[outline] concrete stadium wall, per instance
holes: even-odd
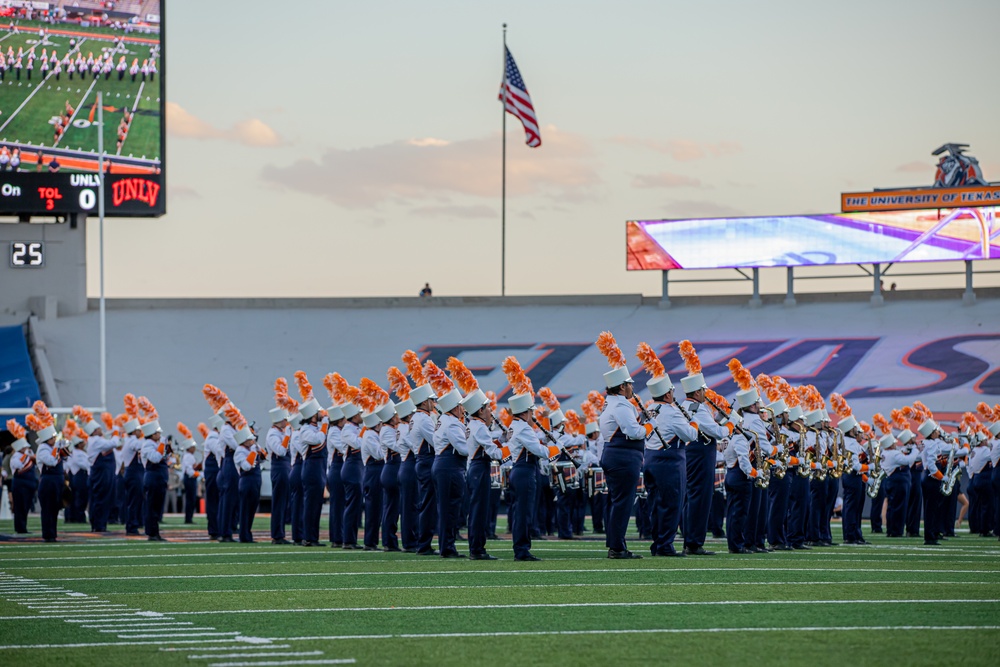
[[[80,223],[74,229],[69,223],[47,224],[8,223],[0,224],[0,250],[4,255],[0,260],[0,311],[10,319],[20,322],[26,321],[30,312],[45,320],[55,316],[69,316],[85,313],[88,307],[86,287],[86,234],[84,216],[79,216]],[[10,243],[17,242],[44,242],[45,266],[40,268],[12,268],[9,263]]]

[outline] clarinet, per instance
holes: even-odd
[[[659,431],[652,416],[635,396],[633,396],[632,401],[635,406],[639,409],[645,420],[653,426],[653,431],[657,436],[663,446],[664,449],[668,449],[671,447],[666,442]]]

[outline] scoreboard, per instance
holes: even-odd
[[[0,172],[0,214],[56,214],[83,213],[89,215],[97,215],[100,178],[96,173],[60,173]],[[165,211],[165,197],[162,174],[107,174],[105,178],[105,215],[109,217],[161,217]]]

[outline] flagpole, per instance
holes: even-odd
[[[503,22],[503,68],[502,89],[503,93],[502,116],[502,186],[501,209],[501,231],[502,235],[501,244],[501,296],[505,296],[505,215],[506,193],[506,144],[507,88],[506,65],[507,55],[506,38],[507,24]]]

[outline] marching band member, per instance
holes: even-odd
[[[684,542],[684,552],[688,555],[715,555],[704,548],[708,527],[708,521],[714,489],[714,478],[717,444],[718,440],[730,436],[731,428],[717,423],[705,403],[707,386],[701,371],[701,362],[692,344],[687,339],[679,344],[679,350],[689,375],[681,379],[681,387],[687,399],[680,405],[697,425],[699,439],[685,448],[686,470],[685,502],[682,523]]]
[[[326,485],[329,498],[328,533],[331,548],[343,548],[343,521],[345,501],[345,494],[341,474],[344,458],[344,448],[341,436],[341,430],[345,420],[343,411],[339,405],[338,396],[333,373],[329,373],[324,376],[323,383],[333,403],[327,410],[329,422],[327,433],[327,472]]]
[[[345,491],[345,505],[343,523],[343,549],[361,549],[357,542],[358,526],[364,504],[363,485],[364,468],[361,455],[360,426],[362,422],[361,411],[355,402],[360,396],[360,390],[349,385],[339,374],[335,373],[334,378],[341,396],[346,402],[340,406],[346,420],[341,429],[341,438],[344,448],[344,461],[341,471],[341,478]]]
[[[610,332],[601,332],[596,345],[614,369],[604,374],[608,396],[607,405],[600,418],[600,428],[606,442],[601,463],[608,483],[610,508],[607,519],[606,545],[608,549],[608,559],[637,559],[643,557],[628,550],[625,537],[635,497],[645,445],[646,436],[652,431],[652,425],[645,427],[638,421],[636,407],[629,401],[633,396],[633,380],[628,372],[627,361]]]
[[[383,550],[387,552],[397,552],[401,551],[397,534],[400,511],[400,495],[399,472],[402,456],[410,451],[407,443],[400,438],[399,429],[401,421],[396,406],[385,394],[386,403],[378,409],[376,413],[382,423],[379,433],[380,446],[385,459],[380,478],[380,484],[382,491],[382,511],[381,520]]]
[[[43,401],[36,401],[33,406],[34,412],[26,417],[27,426],[35,431],[38,447],[36,455],[41,474],[38,489],[42,535],[45,542],[55,542],[57,538],[58,516],[62,506],[62,491],[64,484],[64,473],[63,462],[70,452],[55,443],[57,435],[54,425],[54,418]]]
[[[299,408],[299,412],[302,417],[302,425],[300,429],[300,439],[304,452],[304,460],[301,473],[302,493],[302,545],[307,547],[326,546],[318,540],[327,476],[326,471],[327,449],[326,444],[328,424],[327,416],[314,396],[311,384],[303,371],[296,371],[294,375],[303,401]]]
[[[466,467],[468,462],[469,448],[461,393],[455,388],[439,394],[437,404],[441,414],[439,426],[434,435],[435,457],[433,467],[433,475],[438,506],[438,538],[440,555],[444,558],[465,558],[464,554],[459,553],[455,544],[466,484]],[[430,378],[437,394],[438,385],[433,384],[435,378]],[[431,369],[433,373],[436,366]]]
[[[581,410],[585,417],[584,433],[587,441],[584,462],[581,466],[581,471],[600,467],[601,455],[603,451],[600,440],[601,436],[599,421],[601,411],[589,399],[581,403]],[[605,534],[605,518],[607,509],[606,492],[597,492],[595,487],[595,493],[589,497],[591,509],[592,525],[595,534]],[[592,470],[586,473],[592,475],[597,474]]]
[[[238,427],[235,435],[235,439],[238,445],[234,455],[234,464],[239,474],[238,491],[240,504],[239,521],[239,543],[253,543],[252,526],[260,497],[261,475],[258,459],[263,455],[250,428],[240,414],[234,421],[234,427]]]
[[[831,405],[840,418],[837,427],[843,437],[845,462],[846,466],[842,476],[843,494],[842,531],[844,544],[865,545],[871,543],[864,539],[862,531],[862,515],[865,497],[865,484],[869,467],[867,455],[858,440],[861,436],[857,420],[853,416],[850,408],[840,394],[835,393],[830,395]]]
[[[942,440],[939,426],[927,412],[920,412],[924,419],[918,428],[918,432],[923,438],[923,447],[922,458],[924,473],[921,482],[924,512],[924,545],[940,545],[939,539],[945,535],[945,498],[941,491],[941,482],[944,478],[943,461],[947,456],[950,447]],[[915,402],[915,407],[920,406],[919,402]]]
[[[982,537],[988,537],[992,534],[993,524],[992,508],[994,500],[992,490],[992,465],[990,457],[989,437],[990,433],[984,429],[973,434],[975,446],[970,457],[968,471],[971,476],[970,489],[972,493],[970,512],[970,529]]]
[[[119,443],[113,436],[113,419],[107,412],[102,415],[103,426],[96,421],[91,413],[80,406],[74,406],[73,413],[83,425],[83,431],[88,435],[87,450],[88,462],[90,467],[89,480],[89,502],[91,531],[96,532],[106,532],[109,515],[114,497],[115,467],[115,448]],[[109,436],[103,436],[106,428]]]
[[[145,472],[140,452],[142,444],[141,438],[142,434],[140,421],[138,415],[138,403],[136,397],[132,394],[127,394],[124,398],[125,410],[128,417],[122,428],[125,437],[123,443],[122,452],[125,468],[124,477],[125,481],[126,509],[125,519],[126,535],[139,535],[139,528],[143,522],[143,484]]]
[[[911,485],[910,466],[920,456],[915,447],[908,452],[903,450],[913,439],[913,434],[908,430],[906,421],[899,410],[892,410],[891,415],[895,424],[902,429],[897,436],[893,436],[890,423],[880,414],[873,415],[873,421],[883,434],[879,441],[882,453],[882,467],[886,474],[885,482],[887,502],[886,525],[887,538],[903,537],[907,508]]]
[[[754,482],[759,473],[750,462],[750,443],[742,429],[733,433],[729,438],[729,443],[724,453],[727,469],[725,486],[727,495],[727,507],[726,530],[729,553],[738,554],[747,554],[754,553],[746,537],[745,529],[750,510],[751,498]]]
[[[503,362],[502,367],[514,394],[508,399],[508,408],[513,418],[507,437],[509,455],[514,462],[510,474],[512,505],[509,509],[515,561],[536,561],[541,560],[530,553],[531,543],[531,513],[536,504],[537,464],[540,458],[547,458],[548,452],[540,443],[533,429],[534,392],[530,380],[514,357],[509,355]]]
[[[684,555],[683,551],[677,552],[673,545],[681,515],[681,511],[686,489],[686,446],[698,440],[698,431],[689,415],[685,415],[679,406],[674,403],[674,386],[654,350],[646,343],[639,343],[637,355],[652,379],[646,384],[654,403],[650,409],[656,429],[645,441],[644,473],[652,512],[652,542],[650,549],[652,556],[676,557]]]
[[[169,454],[169,445],[161,441],[162,434],[159,423],[155,416],[155,410],[147,413],[149,420],[142,425],[141,456],[145,470],[143,481],[145,530],[148,541],[167,541],[160,535],[159,524],[162,519],[169,476],[169,472],[166,459]]]
[[[575,437],[564,432],[565,416],[560,408],[560,404],[551,389],[547,387],[541,387],[538,394],[548,412],[545,416],[549,426],[546,438],[550,435],[556,439],[551,444],[557,447],[559,451],[554,463],[575,465],[567,449],[577,444]],[[573,540],[572,512],[573,508],[573,498],[568,488],[565,492],[557,483],[552,482],[553,477],[549,474],[548,479],[552,487],[554,503],[556,531],[559,539]],[[542,444],[546,445],[547,441],[543,439]]]
[[[238,446],[235,438],[237,430],[233,422],[235,415],[236,406],[229,401],[222,409],[224,422],[220,430],[220,448],[223,452],[223,458],[220,464],[220,470],[218,476],[218,484],[220,496],[219,517],[220,542],[234,542],[233,533],[238,530],[239,498],[239,477],[235,465],[235,452]]]
[[[362,394],[359,405],[362,409],[362,422],[364,427],[360,435],[362,461],[364,465],[363,483],[365,532],[364,537],[364,551],[378,551],[383,504],[382,500],[381,475],[384,468],[384,456],[380,440],[382,421],[379,416],[378,409],[384,406],[383,400],[388,402],[388,394],[370,379],[362,377],[359,384]]]
[[[917,443],[914,436],[913,448],[918,450],[919,454],[915,462],[910,466],[911,485],[907,508],[906,529],[906,537],[921,537],[920,525],[923,507],[923,495],[922,484],[923,470],[922,443]],[[919,416],[909,405],[901,409],[908,425],[911,419],[919,425],[920,421]]]
[[[196,506],[198,501],[198,481],[201,476],[202,465],[198,462],[195,453],[197,445],[190,430],[182,423],[178,421],[177,430],[184,438],[179,447],[184,452],[181,462],[184,494],[185,524],[192,524]]]
[[[292,542],[300,547],[303,543],[304,522],[303,518],[304,512],[302,474],[307,446],[301,441],[303,417],[301,413],[297,412],[290,417],[290,425],[291,431],[289,449],[292,463],[289,475],[289,491],[290,501],[289,506]]]
[[[415,352],[408,350],[401,357],[415,386],[410,395],[417,409],[412,418],[409,434],[409,445],[416,454],[415,470],[417,481],[419,500],[417,505],[418,521],[416,550],[419,555],[440,555],[431,545],[437,521],[437,506],[432,475],[434,456],[433,438],[435,427],[434,420],[431,415],[436,397],[424,374],[423,368]]]
[[[35,495],[39,484],[35,466],[36,458],[26,438],[27,432],[16,420],[10,418],[7,422],[7,429],[15,439],[13,443],[13,453],[10,460],[10,467],[12,476],[11,487],[13,502],[12,510],[14,518],[14,531],[18,534],[27,534],[27,518],[34,501]]]
[[[993,469],[992,474],[992,495],[994,504],[993,507],[993,534],[1000,537],[1000,410],[995,405],[993,415],[994,421],[988,426],[988,430],[992,437],[990,460]]]
[[[809,515],[806,545],[812,547],[832,546],[832,539],[827,539],[825,528],[829,524],[830,518],[828,514],[828,486],[825,478],[834,463],[828,459],[827,442],[820,432],[823,419],[822,398],[813,386],[809,385],[802,388],[806,390],[805,402],[809,410],[804,417],[804,422],[807,429],[805,436],[806,451],[811,454],[818,467],[809,481]]]
[[[782,431],[786,435],[790,452],[788,476],[789,480],[786,538],[788,546],[796,550],[807,550],[811,548],[806,545],[806,528],[809,511],[811,466],[806,457],[806,449],[804,415],[799,396],[784,379],[776,380],[781,390],[782,398],[788,406],[787,425]]]
[[[416,406],[411,398],[411,387],[405,375],[396,367],[390,367],[387,372],[387,377],[390,387],[399,400],[395,408],[401,421],[397,429],[399,451],[401,455],[397,479],[399,490],[400,522],[400,541],[403,550],[408,553],[416,553],[417,549],[418,516],[417,507],[419,501],[416,470],[416,451],[412,448],[409,436],[412,416],[416,413]]]
[[[770,434],[759,414],[760,408],[760,396],[758,391],[753,385],[753,375],[735,358],[729,362],[728,367],[740,390],[736,395],[736,404],[742,420],[742,427],[750,437],[750,456],[763,461],[757,471],[763,478],[760,485],[756,479],[752,486],[744,537],[746,549],[758,553],[766,553],[770,550],[765,546],[768,494],[764,489],[770,486],[770,468],[775,462],[773,457],[778,454],[778,448],[770,439]]]
[[[491,411],[491,401],[478,387],[464,398],[462,406],[469,416],[469,448],[471,452],[467,480],[470,499],[468,537],[469,557],[474,560],[497,560],[485,550],[488,533],[488,516],[491,486],[490,478],[491,460],[499,461],[503,458],[501,450],[497,445],[497,436],[491,430],[494,426],[494,418]]]
[[[767,542],[772,550],[791,550],[786,531],[786,519],[788,512],[788,502],[791,480],[787,475],[788,471],[781,462],[773,466],[767,490],[765,523]],[[770,428],[766,429],[776,448],[776,456],[785,457],[785,450],[789,445],[787,423],[788,406],[783,399],[781,390],[777,380],[783,380],[779,377],[772,378],[761,372],[756,378],[758,384],[770,402],[764,409],[770,416]],[[789,454],[786,460],[790,465],[791,459]]]
[[[265,446],[270,458],[271,506],[270,526],[271,544],[292,544],[286,537],[285,527],[289,500],[290,451],[291,429],[289,422],[289,409],[297,411],[298,403],[287,394],[288,384],[284,378],[277,378],[275,385],[275,399],[276,407],[270,410],[271,425],[265,437]]]
[[[204,438],[204,471],[205,506],[207,522],[207,530],[210,540],[216,540],[220,537],[219,528],[219,499],[218,476],[223,453],[219,441],[219,430],[224,422],[217,414],[213,414],[209,419],[210,430]]]
[[[69,441],[70,453],[66,463],[72,497],[72,504],[66,508],[66,523],[87,523],[88,492],[90,464],[87,452],[87,443],[84,433],[74,420],[67,419],[63,431],[64,439]]]
[[[823,513],[824,521],[822,527],[822,537],[828,546],[839,546],[832,541],[832,535],[831,522],[839,495],[840,480],[836,475],[828,474],[825,481],[826,487],[826,507]],[[831,425],[832,421],[827,411],[824,403],[822,410],[822,417],[820,427],[820,438],[824,440],[826,450],[830,455],[831,459],[829,468],[834,469],[839,464],[833,459],[833,447],[834,435]]]

